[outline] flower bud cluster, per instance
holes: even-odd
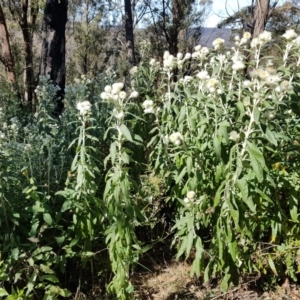
[[[214,46],[215,50],[219,50],[223,48],[225,40],[224,42],[224,39],[220,38],[218,38],[214,40],[212,44]]]
[[[267,31],[263,31],[257,38],[254,38],[251,42],[251,48],[256,48],[260,47],[264,45],[272,40],[272,36],[271,32]]]
[[[193,204],[195,200],[196,193],[193,191],[189,191],[184,199],[184,203],[188,206],[191,204]]]
[[[172,133],[169,137],[169,141],[173,143],[174,145],[179,146],[182,142],[184,139],[182,134],[178,132],[176,132]]]
[[[82,102],[78,102],[76,106],[77,110],[79,110],[79,114],[83,116],[85,116],[90,113],[91,109],[91,105],[92,106],[90,102],[88,101],[84,101]]]
[[[148,100],[150,99],[146,100],[145,100],[142,105],[144,108],[144,113],[154,113],[155,111],[154,107],[154,103],[153,100]]]
[[[192,57],[193,59],[204,60],[207,56],[209,53],[209,49],[206,47],[201,47],[201,45],[197,45],[194,49],[195,51],[196,52],[192,53]]]

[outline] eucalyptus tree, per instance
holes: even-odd
[[[165,44],[171,54],[176,55],[179,49],[180,33],[184,32],[188,32],[190,28],[193,28],[194,33],[198,33],[198,39],[201,34],[201,26],[213,1],[210,0],[145,0],[145,4],[148,8],[151,16],[148,20],[149,28],[151,28],[155,34],[155,38],[157,42],[158,48],[162,47],[162,44]]]
[[[0,43],[2,51],[2,55],[0,56],[0,60],[3,64],[7,73],[7,77],[10,84],[14,86],[16,83],[16,76],[14,68],[14,60],[11,49],[10,39],[5,16],[2,6],[1,1],[0,3]]]
[[[13,17],[18,23],[21,29],[23,38],[25,54],[24,80],[24,98],[25,104],[32,103],[34,95],[35,83],[35,78],[33,62],[33,38],[34,32],[36,28],[36,23],[39,12],[41,1],[39,0],[8,0],[7,2],[10,11]]]
[[[49,76],[51,81],[60,88],[57,94],[58,97],[56,107],[54,111],[55,115],[59,115],[63,108],[63,99],[66,77],[65,54],[65,43],[66,41],[65,36],[68,8],[68,0],[46,0],[42,29],[42,35],[43,39],[42,46],[42,50],[40,66],[40,75]]]
[[[289,1],[284,2],[282,5],[278,5],[279,1],[277,0],[273,1],[269,0],[253,0],[250,5],[243,7],[234,13],[232,14],[228,14],[228,17],[218,24],[218,27],[222,27],[229,26],[233,28],[240,28],[251,32],[253,38],[257,37],[262,31],[266,29],[271,31],[280,33],[284,33],[286,29],[292,27],[296,27],[299,25],[300,15],[300,9],[297,0]]]

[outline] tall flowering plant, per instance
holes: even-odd
[[[188,258],[193,251],[193,263],[191,272],[199,276],[203,270],[205,281],[219,273],[222,277],[222,288],[226,289],[232,283],[238,283],[239,274],[246,272],[271,273],[278,275],[284,266],[288,275],[295,279],[296,265],[293,261],[298,259],[299,231],[299,210],[297,181],[299,177],[298,148],[299,131],[296,125],[299,121],[298,93],[299,69],[299,37],[294,31],[288,30],[283,36],[287,43],[281,58],[264,57],[262,54],[266,47],[272,47],[272,34],[266,31],[250,42],[251,35],[246,32],[242,37],[235,37],[235,47],[226,50],[223,39],[218,39],[213,42],[214,49],[210,50],[199,45],[195,47],[195,52],[191,54],[172,56],[166,52],[161,70],[166,80],[152,100],[146,100],[143,104],[144,112],[156,115],[149,147],[154,147],[151,156],[151,163],[157,175],[165,179],[170,186],[171,199],[177,207],[176,221],[173,228],[175,235],[173,243],[178,247],[178,258],[184,254]],[[182,70],[176,78],[172,75],[175,68]]]

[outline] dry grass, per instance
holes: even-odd
[[[267,292],[263,292],[261,288],[255,285],[255,279],[251,280],[231,289],[227,292],[221,292],[217,284],[212,283],[204,284],[200,281],[190,277],[190,265],[185,262],[164,262],[163,266],[156,265],[153,272],[135,274],[132,279],[136,292],[136,299],[147,300],[174,300],[178,299],[221,300],[300,300],[300,293],[299,286],[291,285],[287,279],[283,285],[277,287],[275,290]]]

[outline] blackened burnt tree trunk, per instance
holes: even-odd
[[[124,0],[125,12],[125,29],[126,41],[126,45],[127,55],[128,61],[132,66],[135,65],[135,60],[134,45],[134,41],[133,24],[132,9],[131,0]]]
[[[59,115],[62,111],[63,107],[63,101],[66,74],[65,59],[65,33],[67,18],[68,0],[46,0],[42,31],[43,31],[43,39],[41,60],[40,69],[40,75],[44,76],[48,75],[54,84],[60,87],[60,90],[57,94],[58,98],[54,112],[55,115]]]

